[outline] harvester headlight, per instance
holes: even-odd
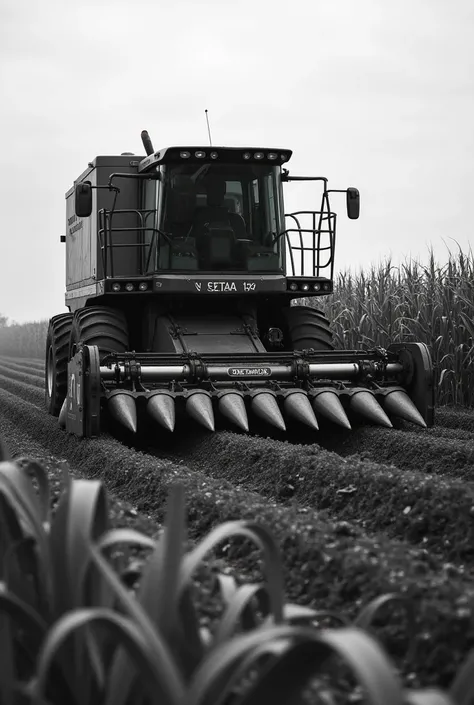
[[[258,160],[259,160],[264,158],[264,153],[262,152],[257,152],[254,154],[254,158]]]
[[[295,291],[297,291],[298,287],[299,286],[295,283],[297,282],[291,282],[289,286],[290,290]]]
[[[196,151],[195,153],[195,157],[198,158],[205,158],[206,154],[204,151]]]
[[[140,291],[144,291],[148,289],[148,283],[146,282],[141,282],[139,285],[139,289]]]
[[[331,287],[329,283],[324,283],[323,286],[323,290],[328,291],[329,291]]]
[[[249,160],[251,158],[251,154],[248,152],[247,152],[243,154],[243,157],[245,160]]]
[[[126,292],[127,291],[129,292],[134,290],[134,286],[132,282],[131,284],[130,282],[125,285]]]
[[[116,292],[121,290],[121,285],[118,283],[116,282],[112,284],[112,290]]]
[[[180,157],[184,159],[186,159],[190,157],[190,152],[188,151],[181,151],[180,153]]]
[[[278,155],[275,153],[272,152],[267,155],[268,159],[273,160],[277,159]]]
[[[313,284],[313,290],[315,291],[319,291],[321,287],[322,286],[318,283],[314,283],[316,284]]]
[[[303,283],[301,287],[302,291],[308,291],[309,289],[309,284],[307,283]]]
[[[283,154],[283,152],[280,156],[280,157],[282,161],[283,162],[284,162],[288,161],[288,157],[287,154]]]
[[[210,158],[213,159],[217,159],[218,157],[218,153],[216,152],[211,152],[210,154]]]

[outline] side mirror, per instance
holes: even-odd
[[[75,190],[75,212],[77,216],[81,218],[90,216],[92,212],[92,189],[91,184],[83,182],[76,185]]]
[[[349,219],[358,219],[360,211],[360,197],[358,189],[353,187],[349,187],[346,192],[347,214]]]

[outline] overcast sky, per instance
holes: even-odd
[[[147,128],[156,149],[174,144],[208,143],[204,110],[208,108],[214,145],[286,147],[295,152],[288,168],[295,175],[327,175],[333,188],[358,187],[361,193],[361,220],[347,221],[343,195],[331,204],[339,212],[336,269],[375,264],[391,252],[396,261],[409,255],[425,258],[430,244],[443,262],[455,238],[466,251],[473,231],[474,173],[474,3],[470,0],[219,0],[0,0],[0,131],[1,139],[0,202],[1,211],[0,312],[19,322],[45,318],[64,311],[64,246],[58,239],[65,231],[65,193],[96,154],[144,153],[139,132]],[[288,184],[288,208],[311,209],[320,206],[311,186]]]

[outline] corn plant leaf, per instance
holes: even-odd
[[[259,679],[272,662],[279,660],[282,656],[292,645],[292,639],[273,639],[263,641],[256,648],[252,649],[230,668],[223,671],[219,680],[214,683],[213,693],[206,697],[206,704],[219,705],[225,705],[229,699],[233,699],[237,694],[237,689],[242,689],[243,682],[252,672],[253,678]]]
[[[11,460],[11,456],[4,440],[0,436],[0,462],[10,461]]]
[[[329,620],[341,626],[349,626],[349,620],[341,615],[327,610],[315,610],[306,606],[288,603],[284,605],[284,621],[288,624],[296,624],[307,625],[311,623]],[[263,624],[270,625],[273,620],[270,616]]]
[[[114,593],[124,612],[135,624],[146,644],[148,650],[155,660],[162,673],[170,682],[169,688],[175,692],[182,692],[183,686],[180,673],[175,663],[172,655],[166,643],[158,632],[150,623],[149,617],[135,598],[130,595],[119,579],[100,552],[94,545],[90,543],[90,551],[91,559],[99,572]],[[103,705],[123,705],[127,700],[130,690],[122,684],[120,669],[116,668],[123,663],[116,658],[111,669],[108,688]],[[121,649],[117,649],[117,656],[121,653]]]
[[[220,620],[216,630],[213,642],[213,646],[223,643],[231,637],[239,626],[242,626],[245,631],[258,627],[258,621],[254,608],[251,603],[256,600],[260,609],[267,615],[269,607],[268,600],[268,593],[266,587],[259,584],[254,585],[244,585],[238,588],[230,600],[223,615]]]
[[[177,595],[180,569],[186,537],[186,512],[184,486],[177,484],[172,487],[168,500],[165,521],[165,528],[153,554],[144,569],[137,597],[138,600],[151,619],[171,646],[175,645],[176,637],[176,632],[179,628]]]
[[[413,602],[404,595],[391,593],[373,599],[369,604],[365,606],[354,621],[353,626],[367,630],[371,630],[375,619],[381,610],[394,603],[400,603],[404,609],[407,615],[407,627],[409,643],[409,652],[406,658],[410,659],[415,646],[416,628],[417,624],[416,615]]]
[[[181,682],[170,676],[156,651],[149,649],[149,642],[142,630],[132,620],[112,611],[98,608],[87,608],[64,614],[51,629],[46,638],[38,658],[37,678],[33,690],[33,695],[43,697],[48,680],[48,674],[57,654],[67,640],[79,630],[88,627],[99,626],[112,632],[118,645],[126,650],[129,657],[139,672],[143,690],[150,698],[166,705],[180,705],[184,692]]]
[[[0,583],[0,702],[5,705],[14,705],[16,701],[14,693],[16,680],[15,669],[15,653],[17,645],[14,635],[19,633],[24,633],[23,645],[28,651],[32,663],[47,628],[46,624],[33,609],[8,590],[4,583]]]
[[[46,594],[51,595],[51,578],[50,573],[51,559],[49,543],[41,519],[41,506],[30,479],[15,463],[0,463],[0,490],[9,501],[13,510],[17,512],[18,520],[22,526],[24,535],[28,534],[35,539],[39,555],[38,570],[41,574],[39,578]]]
[[[208,652],[206,657],[193,674],[188,689],[184,705],[210,705],[228,693],[226,683],[233,683],[232,674],[245,659],[248,663],[252,663],[252,654],[262,645],[268,645],[275,641],[294,638],[299,628],[279,625],[280,626],[265,628],[261,627],[249,633],[237,636],[223,644],[219,644],[216,648],[212,647]]]
[[[53,602],[52,607],[54,619],[57,619],[64,613],[70,609],[73,586],[68,564],[67,555],[67,532],[69,509],[71,496],[70,491],[70,486],[61,493],[49,534],[49,539],[52,562],[51,569],[53,580]]]
[[[70,480],[66,489],[62,494],[52,524],[49,538],[53,557],[54,593],[54,613],[57,618],[72,608],[93,605],[110,606],[109,591],[104,589],[100,576],[88,570],[90,561],[89,540],[98,538],[106,531],[108,522],[107,501],[103,485],[100,481],[80,480]],[[63,670],[64,676],[69,682],[77,681],[76,700],[83,705],[88,705],[92,692],[98,688],[103,676],[102,667],[97,655],[105,645],[95,643],[96,637],[86,629],[76,633],[69,648],[73,654],[74,660],[59,657]],[[79,682],[76,674],[80,674]]]
[[[459,705],[450,695],[436,688],[425,688],[427,689],[413,690],[407,690],[405,693],[405,701],[406,705]]]
[[[141,548],[147,548],[154,549],[156,546],[156,541],[145,535],[135,530],[127,528],[120,528],[107,531],[96,541],[96,546],[104,552],[116,547],[118,545],[123,544],[139,546]]]
[[[1,655],[0,662],[0,702],[4,705],[14,705],[15,663],[15,646],[13,638],[11,623],[4,611],[0,608],[0,651]]]
[[[165,520],[165,528],[159,540],[151,543],[154,550],[143,570],[137,596],[137,601],[149,617],[151,623],[165,640],[177,660],[184,655],[186,647],[186,635],[178,618],[178,607],[176,598],[178,578],[185,537],[185,503],[184,488],[180,485],[174,485],[169,495]],[[126,655],[123,651],[117,655],[114,667],[114,675],[117,687],[124,691],[130,690],[134,674],[127,661]]]
[[[24,473],[34,477],[38,484],[38,495],[40,514],[40,518],[44,525],[49,526],[51,515],[51,494],[48,476],[45,467],[35,460],[24,458],[18,458],[16,462],[22,469]]]
[[[263,553],[264,569],[269,598],[270,610],[277,624],[283,622],[284,584],[283,571],[281,559],[276,541],[267,528],[255,522],[247,521],[229,521],[216,527],[190,552],[186,555],[182,564],[178,592],[179,599],[189,584],[199,565],[209,552],[222,542],[234,536],[242,536],[251,540]]]
[[[215,577],[215,582],[213,588],[213,597],[218,592],[222,598],[225,604],[229,604],[233,596],[238,588],[238,584],[233,576],[219,573]]]
[[[271,661],[266,668],[264,673],[241,699],[240,705],[258,705],[263,702],[271,702],[275,705],[292,705],[296,697],[301,695],[305,686],[315,676],[319,674],[327,661],[335,653],[347,663],[365,694],[365,701],[370,705],[404,705],[405,701],[402,685],[385,655],[376,642],[362,631],[351,627],[346,629],[309,631],[306,637],[301,633],[300,638],[278,658]]]
[[[222,672],[232,673],[231,667],[242,668],[242,658],[251,656],[252,650],[255,657],[261,656],[257,648],[274,640],[288,640],[292,642],[280,657],[270,660],[261,676],[240,701],[238,705],[257,705],[263,702],[271,702],[275,705],[291,705],[309,679],[319,674],[327,659],[336,654],[342,658],[350,667],[366,694],[368,703],[376,705],[383,701],[385,705],[404,705],[402,686],[386,656],[376,642],[362,631],[353,627],[334,630],[318,630],[284,625],[266,629],[260,629],[251,634],[237,637],[223,645],[216,651],[212,650],[201,667],[196,673],[189,691],[186,705],[211,705],[224,694],[215,690],[216,683],[222,684]],[[250,668],[251,662],[246,660],[245,667]]]
[[[472,705],[474,702],[474,649],[469,652],[467,657],[459,669],[450,687],[449,694],[451,698],[456,705]]]

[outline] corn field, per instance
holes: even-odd
[[[376,346],[386,347],[392,342],[423,342],[429,345],[438,376],[437,391],[438,403],[474,407],[474,257],[472,252],[451,254],[446,265],[437,264],[431,251],[427,266],[412,260],[396,268],[388,258],[385,263],[354,275],[347,272],[341,273],[336,277],[333,295],[319,299],[305,299],[303,303],[321,308],[331,321],[338,347],[348,349],[366,349]]]

